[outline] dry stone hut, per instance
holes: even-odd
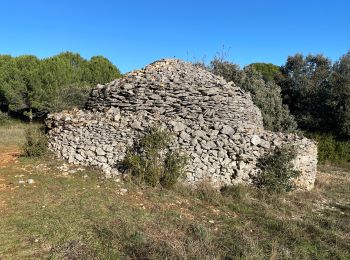
[[[253,103],[249,94],[243,91],[232,82],[228,83],[220,77],[193,65],[176,59],[165,59],[154,62],[143,69],[131,72],[105,85],[99,85],[93,90],[84,110],[76,110],[48,115],[47,121],[50,149],[60,157],[66,159],[71,163],[101,167],[108,178],[120,174],[115,165],[124,158],[127,149],[144,133],[145,129],[156,123],[173,131],[177,139],[169,149],[180,149],[189,156],[190,162],[186,169],[185,182],[196,183],[204,180],[218,186],[252,182],[252,178],[259,170],[256,165],[257,159],[275,147],[288,143],[296,145],[298,155],[293,164],[303,174],[295,181],[300,188],[309,189],[313,187],[316,172],[317,152],[315,143],[305,138],[292,134],[275,133],[264,130],[261,112]]]

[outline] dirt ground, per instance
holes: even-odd
[[[14,163],[17,159],[20,154],[20,152],[19,148],[14,146],[15,147],[9,147],[3,148],[5,147],[0,147],[0,169],[4,168],[5,167],[11,163]]]
[[[0,170],[6,167],[11,164],[16,163],[17,159],[20,154],[20,152],[19,148],[15,146],[9,147],[1,147],[0,145]],[[5,179],[1,178],[0,179],[0,192],[2,193],[10,191],[10,186],[6,181]],[[6,201],[2,199],[0,199],[0,213],[3,211],[6,205]]]

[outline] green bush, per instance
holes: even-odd
[[[97,83],[104,84],[112,80],[121,76],[119,69],[112,64],[109,60],[101,56],[94,56],[88,61],[76,53],[68,52],[64,52],[52,57],[40,59],[32,55],[24,55],[16,57],[12,57],[8,55],[0,55],[0,104],[2,108],[7,110],[14,114],[27,116],[30,121],[37,119],[42,119],[46,114],[75,106],[81,107],[85,102],[90,91]]]
[[[168,152],[165,157],[164,164],[165,168],[163,174],[160,179],[160,183],[163,187],[168,188],[169,188],[175,185],[177,181],[181,176],[183,172],[183,170],[186,165],[187,161],[187,157],[183,156],[182,156],[177,152]]]
[[[262,75],[265,82],[272,81],[281,74],[279,66],[269,63],[253,63],[247,66],[248,67],[252,67]]]
[[[0,125],[3,124],[7,123],[9,121],[9,117],[8,114],[1,111],[0,112]]]
[[[47,151],[47,138],[44,133],[43,129],[40,127],[36,126],[32,126],[28,127],[25,132],[25,142],[23,148],[24,153],[22,154],[26,157],[38,157],[44,155]]]
[[[172,138],[171,134],[166,130],[162,130],[158,127],[151,127],[147,133],[137,142],[121,163],[121,167],[124,172],[131,175],[134,180],[140,183],[145,183],[152,186],[156,186],[159,184],[164,187],[167,188],[174,186],[182,174],[187,161],[186,157],[181,155],[175,151],[172,152],[166,151]]]
[[[318,159],[319,163],[323,164],[325,163],[329,163],[341,166],[350,162],[350,140],[339,140],[333,136],[324,134],[320,135],[315,134],[309,136],[316,140],[318,144]]]
[[[65,110],[69,110],[74,108],[78,108],[80,109],[84,108],[90,94],[91,90],[93,87],[89,85],[85,84],[72,84],[64,86],[57,90],[57,94],[52,97],[49,103],[46,107],[51,112],[57,112]]]
[[[242,69],[237,65],[220,58],[215,58],[207,69],[215,74],[223,77],[227,82],[232,81],[239,87],[245,91],[248,91],[251,95],[252,101],[260,110],[262,114],[265,129],[272,131],[283,132],[295,132],[297,125],[293,117],[290,113],[288,107],[283,104],[281,94],[281,88],[272,81],[266,82],[265,81],[260,73],[254,69],[254,66],[248,66]]]
[[[292,179],[299,176],[300,172],[294,169],[292,162],[296,157],[296,153],[295,149],[291,146],[284,146],[280,148],[277,148],[259,159],[258,166],[261,170],[256,178],[256,183],[258,187],[267,189],[270,192],[278,192],[290,191],[294,189],[295,185]]]

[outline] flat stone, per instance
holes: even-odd
[[[75,157],[76,160],[79,161],[83,161],[84,159],[80,154],[76,154]]]
[[[208,149],[213,149],[218,147],[216,145],[215,142],[211,141],[208,141],[207,143],[206,141],[206,147],[207,145]]]
[[[232,127],[225,125],[224,125],[220,131],[222,134],[231,135],[232,135],[236,132],[235,131]]]
[[[97,157],[98,156],[102,156],[106,154],[104,150],[102,148],[98,147],[96,150]]]
[[[128,83],[127,83],[123,85],[123,89],[128,90],[130,90],[134,88],[133,85],[132,85]]]
[[[187,133],[183,131],[183,132],[180,133],[180,138],[185,141],[188,142],[191,140],[191,136]]]
[[[175,132],[179,132],[184,131],[186,127],[183,123],[175,121],[171,121],[170,123],[173,127],[173,131]]]
[[[250,140],[252,144],[256,146],[256,145],[260,144],[261,140],[259,136],[257,135],[253,135],[251,139]]]
[[[209,140],[207,139],[209,139],[205,131],[199,130],[198,130],[194,132],[193,135],[195,137],[199,139]]]
[[[215,87],[210,87],[212,88],[208,88],[205,92],[204,90],[204,93],[209,96],[217,95],[220,91],[220,89]]]
[[[262,141],[260,144],[260,146],[266,149],[269,149],[271,147],[270,142],[266,141]]]
[[[141,124],[141,122],[137,121],[135,121],[131,123],[130,126],[131,128],[139,130],[144,130],[144,129]]]

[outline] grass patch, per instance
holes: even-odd
[[[22,121],[12,120],[8,120],[0,125],[0,141],[1,151],[5,151],[6,147],[11,146],[22,146],[25,141],[25,137],[24,133],[27,128],[28,128],[29,124],[21,122]]]
[[[38,258],[63,259],[208,259],[350,259],[350,174],[341,169],[323,167],[317,178],[315,189],[311,191],[286,194],[270,194],[263,190],[246,186],[228,187],[219,192],[212,189],[204,184],[195,190],[177,185],[171,190],[160,187],[141,186],[132,183],[101,179],[99,171],[92,169],[66,165],[62,162],[47,155],[39,158],[17,158],[17,162],[9,164],[0,169],[0,255],[5,259],[34,259]],[[34,184],[27,184],[27,179],[34,179]]]

